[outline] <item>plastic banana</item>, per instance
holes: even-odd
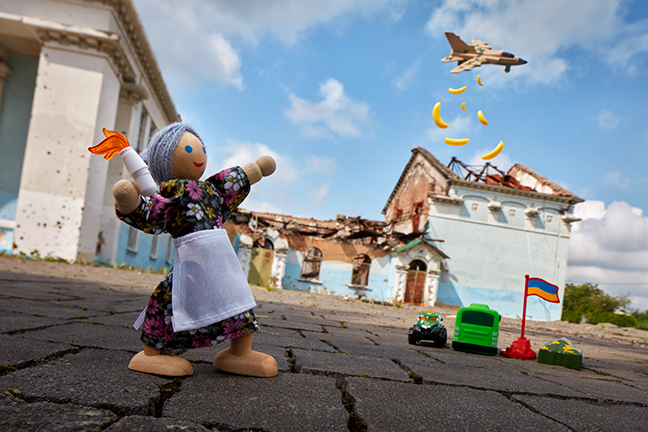
[[[466,106],[465,108],[465,103],[466,102],[462,103],[461,107],[463,111],[467,111]]]
[[[485,118],[482,111],[480,109],[477,113],[479,120],[484,126],[488,126],[488,122]]]
[[[467,86],[464,86],[464,87],[457,89],[449,88],[449,92],[454,95],[457,95],[462,93],[466,90]]]
[[[484,86],[483,85],[481,81],[481,75],[478,75],[477,81],[480,86]]]
[[[449,127],[449,125],[447,124],[441,119],[440,114],[440,109],[441,103],[437,102],[434,107],[433,110],[433,119],[436,125],[440,128],[444,129]]]
[[[469,141],[469,139],[457,139],[445,138],[444,141],[446,144],[454,146],[462,146],[468,143]]]
[[[502,140],[494,150],[487,154],[482,156],[483,161],[484,160],[490,160],[498,156],[503,149],[504,145],[503,141]]]

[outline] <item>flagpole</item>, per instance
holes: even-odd
[[[524,297],[523,312],[521,328],[521,338],[524,338],[525,325],[526,313],[527,299],[528,287],[529,275],[525,275],[525,284]]]

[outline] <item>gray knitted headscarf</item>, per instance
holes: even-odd
[[[150,140],[147,148],[140,155],[148,166],[152,176],[158,185],[174,178],[172,166],[172,159],[173,153],[184,132],[190,132],[198,138],[202,142],[196,131],[189,125],[185,123],[177,122],[169,125],[155,133]]]

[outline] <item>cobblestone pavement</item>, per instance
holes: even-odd
[[[527,322],[526,334],[535,349],[558,338],[567,337],[584,351],[584,368],[580,371],[528,361],[469,354],[425,344],[408,345],[407,330],[415,321],[421,307],[405,306],[399,308],[325,295],[253,288],[262,331],[255,335],[253,348],[273,355],[279,363],[279,376],[268,379],[242,377],[216,371],[211,364],[216,353],[227,345],[185,351],[182,355],[194,364],[195,373],[192,377],[171,379],[128,371],[127,366],[132,355],[141,349],[139,334],[131,325],[162,276],[123,270],[0,257],[0,431],[84,431],[88,430],[131,431],[185,430],[190,431],[313,431],[544,430],[608,431],[648,430],[648,332],[603,326]],[[519,336],[520,320],[503,318],[499,346],[503,349]],[[451,338],[457,308],[438,307]]]

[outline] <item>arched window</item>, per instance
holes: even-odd
[[[410,262],[408,270],[422,271],[426,271],[427,269],[427,265],[422,261],[417,259]]]
[[[369,272],[371,264],[371,260],[366,254],[362,254],[355,257],[353,261],[352,278],[351,285],[364,286],[368,285],[369,276]]]
[[[273,243],[270,239],[260,238],[255,241],[253,245],[253,248],[259,248],[271,250],[274,250],[274,246]]]
[[[302,267],[301,276],[302,279],[317,280],[319,278],[322,258],[323,257],[322,253],[318,248],[310,247],[306,252],[303,263]]]

